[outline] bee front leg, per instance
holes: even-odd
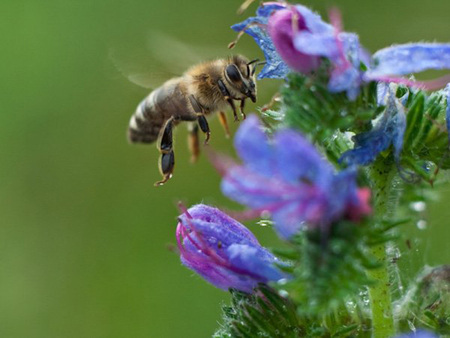
[[[159,161],[159,168],[160,172],[163,177],[162,181],[155,182],[154,186],[160,186],[167,182],[172,176],[174,168],[175,163],[175,159],[173,149],[173,132],[172,134],[174,118],[173,117],[168,119],[162,129],[157,142],[157,147],[161,154]]]
[[[191,123],[189,126],[188,143],[189,149],[191,153],[191,162],[194,163],[196,162],[200,153],[199,139],[198,134],[198,130],[199,128],[197,124]]]
[[[240,105],[240,111],[244,120],[246,119],[246,114],[244,113],[245,99],[242,99]]]
[[[233,99],[232,99],[231,95],[223,82],[224,81],[219,80],[218,83],[219,88],[221,92],[225,99],[232,109],[234,117],[234,122],[239,121],[239,120],[234,103]]]

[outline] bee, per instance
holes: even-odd
[[[235,121],[239,121],[234,101],[240,101],[240,112],[245,120],[244,106],[247,98],[256,103],[256,91],[255,72],[259,60],[250,61],[242,55],[236,55],[225,59],[219,59],[198,64],[187,70],[182,76],[171,79],[151,92],[138,106],[131,118],[128,129],[128,138],[131,143],[146,143],[150,144],[156,141],[157,148],[160,152],[159,169],[163,179],[155,183],[155,186],[164,185],[172,176],[175,163],[175,157],[173,147],[173,128],[181,122],[186,121],[190,123],[188,138],[193,162],[197,159],[200,150],[198,136],[199,128],[205,135],[205,145],[210,139],[210,130],[206,117],[219,111],[219,119],[228,136],[228,128],[226,116],[223,111],[228,105],[232,109]]]

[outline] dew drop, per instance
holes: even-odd
[[[281,296],[285,298],[286,298],[290,295],[289,294],[286,290],[279,290],[280,297]]]
[[[421,230],[425,230],[427,227],[427,222],[424,220],[419,220],[416,225],[417,225],[417,228]]]
[[[269,220],[263,219],[259,221],[258,220],[257,224],[263,227],[269,226],[273,225],[273,222]]]
[[[271,215],[270,211],[266,210],[263,210],[260,215],[261,218],[265,219],[269,219],[271,216]]]
[[[414,324],[409,319],[407,322],[409,327],[411,331],[415,332],[416,330],[416,328]]]
[[[416,201],[418,202],[414,202],[410,203],[410,208],[413,210],[417,212],[421,212],[425,211],[426,207],[426,203],[422,201]]]

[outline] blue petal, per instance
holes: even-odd
[[[377,104],[378,106],[382,106],[386,105],[387,98],[389,91],[389,84],[385,82],[381,82],[377,83]]]
[[[322,185],[325,180],[332,176],[333,170],[329,163],[324,160],[311,143],[300,134],[293,130],[286,129],[277,132],[274,137],[275,150],[274,155],[278,164],[279,170],[285,180],[291,183],[298,183],[300,180],[312,182],[316,184]]]
[[[259,6],[256,12],[256,13],[258,17],[263,17],[268,18],[273,12],[274,11],[287,8],[286,7],[286,6],[281,4],[275,3],[270,3],[272,4],[265,3],[267,4],[262,3],[260,7]]]
[[[243,244],[235,243],[227,248],[228,261],[236,268],[251,272],[254,276],[254,278],[257,278],[256,282],[277,281],[286,276],[279,270],[275,267],[274,263],[278,261],[269,251],[261,247],[253,247]]]
[[[270,37],[266,31],[262,26],[267,25],[268,20],[268,16],[272,11],[277,9],[280,5],[271,5],[269,6],[263,6],[261,10],[262,15],[257,17],[251,17],[240,23],[231,26],[232,29],[238,32],[243,30],[253,38],[263,52],[266,61],[265,65],[259,73],[257,77],[258,79],[267,78],[285,78],[290,71],[289,67],[286,65],[277,52]]]
[[[430,69],[450,69],[450,44],[416,43],[409,43],[411,44],[398,45],[382,49],[377,52],[373,55],[375,65],[365,74],[368,79],[389,75],[403,75],[421,72]]]
[[[275,224],[275,228],[277,232],[282,239],[288,239],[290,238],[306,225],[304,218],[303,212],[300,208],[299,201],[292,201],[291,203],[287,204],[282,208],[273,213],[272,217]]]
[[[295,7],[304,19],[305,24],[309,31],[320,34],[335,30],[334,29],[333,26],[323,21],[319,14],[312,11],[308,8],[304,6],[300,5],[296,5]]]
[[[355,69],[355,68],[351,66],[343,70],[338,68],[332,72],[328,86],[328,91],[335,93],[345,91],[347,92],[347,96],[350,101],[353,101],[358,97],[361,80],[361,76],[359,70]]]
[[[337,57],[339,53],[339,51],[334,32],[328,32],[324,34],[317,34],[312,32],[302,31],[294,37],[294,45],[297,50],[305,54],[317,56],[321,56],[333,59]]]
[[[366,165],[374,161],[380,152],[385,151],[392,143],[394,147],[394,156],[398,162],[403,143],[403,139],[406,127],[406,117],[403,107],[390,88],[387,102],[387,106],[383,116],[377,125],[371,131],[359,134],[354,137],[354,141],[355,145],[354,149],[348,151],[343,154],[338,161],[350,165]]]
[[[255,115],[251,115],[243,122],[242,122],[235,136],[234,145],[240,157],[245,164],[247,166],[252,170],[266,176],[271,176],[275,174],[277,169],[275,165],[274,156],[272,147],[268,142],[267,136],[262,129],[262,127],[258,119]]]
[[[256,209],[264,209],[277,204],[284,198],[290,197],[290,190],[283,181],[262,176],[257,172],[249,170],[241,166],[230,169],[222,181],[221,186],[221,190],[225,196],[248,207]]]
[[[339,92],[346,91],[349,99],[354,101],[359,93],[359,88],[361,83],[360,60],[365,55],[360,55],[362,52],[359,43],[358,35],[351,33],[340,33],[337,37],[333,27],[323,33],[319,34],[312,32],[307,32],[303,31],[294,38],[294,45],[297,50],[305,54],[325,57],[331,60],[334,64],[334,68],[327,88],[332,92]]]

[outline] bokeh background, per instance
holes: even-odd
[[[241,1],[205,0],[177,1],[138,0],[120,1],[92,0],[67,0],[23,1],[3,0],[1,4],[0,105],[0,148],[2,156],[0,168],[0,337],[209,337],[220,321],[220,303],[228,303],[229,295],[209,285],[180,264],[178,255],[172,251],[177,213],[176,202],[181,199],[188,205],[203,202],[231,208],[236,206],[221,195],[219,188],[220,177],[203,156],[195,166],[189,163],[185,127],[178,128],[176,136],[177,165],[173,179],[164,187],[154,188],[152,183],[160,178],[157,168],[158,154],[154,146],[135,146],[127,144],[125,132],[128,121],[136,106],[149,91],[133,85],[116,69],[111,58],[112,50],[139,69],[165,71],[162,61],[154,58],[155,52],[174,56],[164,43],[149,44],[149,33],[164,32],[190,46],[193,52],[215,49],[216,56],[228,56],[227,44],[236,36],[228,27],[254,12],[256,3],[240,18],[235,13]],[[450,41],[449,0],[434,0],[426,3],[420,0],[334,1],[304,1],[326,17],[327,9],[335,5],[341,9],[346,30],[358,32],[363,43],[371,52],[393,43],[415,41]],[[449,186],[443,186],[441,200],[429,206],[425,213],[428,226],[422,231],[412,225],[403,229],[405,238],[411,239],[414,247],[399,260],[414,273],[423,264],[441,264],[450,261],[449,237],[450,229]],[[226,139],[217,120],[213,118],[211,147],[233,155],[231,141]],[[269,246],[277,245],[278,241],[271,229],[249,221],[248,226],[255,232],[262,243]],[[271,80],[259,81],[259,105],[266,103],[281,84]],[[261,53],[249,37],[243,37],[235,51],[251,57],[261,57]],[[172,73],[179,65],[166,64]],[[254,110],[258,105],[249,105],[248,111]]]

